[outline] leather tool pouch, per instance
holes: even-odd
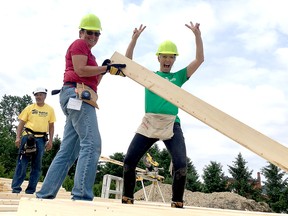
[[[37,135],[40,135],[40,138],[42,138],[43,138],[45,142],[48,141],[48,134],[45,132],[41,132],[33,131],[33,130],[29,128],[26,128],[24,129],[27,135],[27,140],[23,147],[22,153],[20,154],[32,155],[36,153],[37,151],[36,142],[36,138],[39,138]]]
[[[24,154],[28,155],[32,155],[36,153],[37,149],[36,147],[36,143],[35,136],[32,134],[28,134],[27,137],[27,141],[24,146]]]
[[[83,83],[81,83],[83,84],[77,83],[76,88],[79,99],[80,99],[85,102],[95,107],[95,108],[99,109],[98,104],[96,102],[98,98],[98,96],[96,92],[88,86]],[[86,92],[83,93],[83,91],[87,91],[90,93],[90,99],[86,99],[82,98],[82,96],[87,95]]]

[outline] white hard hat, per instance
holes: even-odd
[[[47,95],[47,89],[42,87],[40,87],[36,88],[33,92],[33,96],[34,95],[37,93],[41,93],[39,92],[43,93],[46,93]]]

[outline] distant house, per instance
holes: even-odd
[[[260,172],[257,172],[257,178],[256,179],[252,179],[250,183],[253,184],[255,189],[262,189],[261,181],[261,177]]]
[[[253,188],[255,189],[259,189],[262,190],[261,180],[261,176],[260,172],[257,172],[257,178],[255,179],[250,179],[249,182],[252,186],[253,184]],[[232,178],[227,177],[227,189],[235,180]]]

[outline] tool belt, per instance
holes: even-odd
[[[146,113],[142,120],[142,122],[138,128],[136,132],[150,138],[157,138],[161,140],[165,140],[169,139],[174,135],[173,130],[173,128],[176,117],[175,115],[160,114]]]
[[[83,83],[69,82],[65,82],[64,85],[65,86],[75,87],[75,91],[77,95],[78,98],[87,103],[93,106],[98,109],[99,109],[98,105],[96,102],[98,98],[98,96],[96,92],[91,88]],[[61,90],[60,89],[58,90],[52,90],[52,95],[56,95],[56,94],[60,93]]]
[[[88,86],[83,83],[82,84],[78,83],[77,83],[75,91],[79,98],[80,99],[89,104],[93,106],[98,109],[99,109],[98,104],[96,102],[98,98],[98,96],[96,92]]]
[[[24,154],[28,156],[32,156],[32,155],[36,154],[37,150],[36,143],[36,138],[42,138],[46,141],[48,141],[48,136],[46,132],[36,132],[29,128],[25,128],[24,131],[26,132],[27,136],[27,140],[23,147],[22,151],[21,149],[21,154]],[[37,137],[34,135],[42,135],[41,137]]]

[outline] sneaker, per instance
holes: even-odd
[[[171,207],[174,208],[183,208],[183,202],[174,202],[174,200],[171,204]]]
[[[128,198],[130,197],[123,196],[122,199],[122,203],[125,204],[134,204],[134,199],[132,198]]]

